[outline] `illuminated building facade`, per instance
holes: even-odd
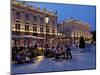
[[[11,7],[12,5],[11,10],[11,23],[12,39],[12,45],[21,46],[30,45],[34,45],[32,44],[38,43],[42,45],[44,45],[42,44],[46,41],[44,40],[47,39],[46,42],[49,44],[54,44],[55,41],[54,41],[57,36],[57,26],[56,28],[57,24],[56,26],[57,22],[56,24],[57,20],[57,14],[56,16],[55,12],[51,12],[46,10],[46,9],[45,7],[42,11],[38,6],[37,8],[23,4],[23,3],[16,2],[12,2]],[[48,18],[48,22],[46,24],[46,18]]]
[[[62,44],[69,43],[79,43],[79,40],[81,36],[85,39],[86,42],[90,42],[91,41],[90,26],[90,25],[86,23],[79,20],[77,20],[72,18],[68,20],[64,21],[59,24],[57,24],[57,16],[56,12],[52,12],[45,9],[47,8],[41,9],[38,7],[31,6],[24,4],[26,3],[12,2],[11,7],[12,5],[11,10],[11,23],[12,39],[12,45],[17,46],[23,46],[36,45],[34,44],[38,43],[42,45],[44,44],[55,45],[58,43]],[[34,3],[33,4],[34,6]]]
[[[86,43],[90,43],[91,41],[90,27],[91,26],[87,23],[83,22],[79,20],[77,20],[73,18],[72,18],[68,20],[67,20],[60,24],[59,23],[59,27],[57,28],[59,28],[59,32],[63,33],[65,36],[65,38],[63,38],[67,41],[65,42],[71,43],[75,43],[79,44],[79,41],[80,37],[83,37]]]

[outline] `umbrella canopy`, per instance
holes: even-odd
[[[20,38],[20,36],[14,35],[12,35],[12,38]]]
[[[43,37],[39,37],[30,35],[23,35],[19,37],[24,38],[28,38],[39,39],[45,39]]]

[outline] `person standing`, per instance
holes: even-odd
[[[66,48],[66,51],[67,59],[72,59],[71,49],[68,45]]]
[[[51,49],[52,57],[55,57],[55,47],[52,47]]]
[[[81,52],[84,52],[85,50],[85,41],[83,37],[81,36],[80,38],[79,47],[81,50]]]
[[[65,47],[61,46],[61,56],[63,60],[65,57],[65,53],[64,48]]]
[[[59,46],[57,46],[55,51],[56,55],[55,58],[58,59],[59,59]]]

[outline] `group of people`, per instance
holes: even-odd
[[[66,45],[64,46],[56,45],[58,46],[49,47],[48,45],[42,46],[34,45],[36,46],[26,47],[28,48],[24,47],[16,47],[18,46],[12,47],[12,61],[14,61],[14,62],[19,64],[22,63],[34,62],[35,61],[37,56],[41,56],[50,57],[48,58],[53,57],[56,59],[60,59],[61,58],[66,59],[64,58],[69,59],[71,59],[72,58],[71,49],[70,47]]]
[[[45,52],[45,56],[48,57],[54,57],[56,59],[62,59],[60,58],[65,59],[71,59],[72,57],[71,50],[70,46],[66,45],[65,46],[63,45],[56,45],[58,46],[51,47],[51,48],[47,46]]]
[[[18,46],[12,47],[12,62],[18,63],[19,64],[31,62],[35,62],[33,61],[37,58],[36,57],[40,55],[40,53],[37,49],[37,45],[33,46],[35,47],[31,46],[33,47],[26,47],[28,48],[22,47],[16,47]]]

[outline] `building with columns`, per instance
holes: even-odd
[[[15,2],[12,1],[11,6],[11,23],[12,39],[12,45],[15,46],[20,46],[35,45],[33,44],[38,43],[42,45],[45,43],[52,45],[55,44],[55,40],[56,42],[55,38],[57,37],[57,16],[55,12],[53,12],[46,10],[46,8],[43,9],[43,10],[38,7],[37,8],[35,7],[24,4],[23,3]]]
[[[68,43],[71,43],[74,44],[72,43],[76,44],[74,43],[79,44],[79,42],[81,35],[83,37],[86,43],[90,43],[91,41],[90,27],[91,26],[87,23],[83,22],[83,21],[72,18],[68,20],[66,20],[58,25],[58,31],[62,33],[63,35],[64,33],[64,37],[63,40]]]

